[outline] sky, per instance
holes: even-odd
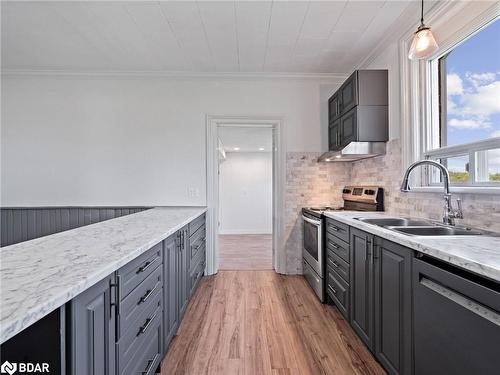
[[[500,20],[498,19],[486,27],[454,49],[447,57],[447,115],[448,145],[453,145],[467,143],[493,137],[500,137]],[[500,173],[500,149],[491,153],[489,157],[490,173]],[[452,169],[455,163],[450,163],[449,167]]]

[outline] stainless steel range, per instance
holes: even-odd
[[[342,207],[310,207],[302,209],[303,229],[303,272],[305,277],[321,301],[325,302],[325,293],[324,278],[325,268],[323,240],[324,242],[324,218],[323,213],[326,211],[337,211],[341,210],[358,211],[383,211],[383,188],[375,186],[345,186],[342,192],[342,196],[344,203]]]

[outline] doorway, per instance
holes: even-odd
[[[219,270],[266,270],[273,269],[272,258],[272,161],[273,133],[272,127],[253,127],[239,126],[222,126],[218,128],[219,156],[219,218],[218,233]]]
[[[284,251],[279,240],[282,234],[282,217],[283,201],[282,186],[284,178],[281,131],[281,119],[272,119],[240,117],[217,117],[207,116],[207,261],[206,274],[215,274],[219,269],[228,270],[273,269],[279,272],[285,268]]]

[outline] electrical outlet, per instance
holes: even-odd
[[[189,187],[188,190],[188,197],[192,199],[195,198],[199,198],[199,189],[195,187]]]

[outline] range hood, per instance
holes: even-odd
[[[343,148],[339,150],[335,151],[330,151],[321,155],[318,159],[319,162],[349,162],[378,156],[386,154],[386,142],[351,142]]]

